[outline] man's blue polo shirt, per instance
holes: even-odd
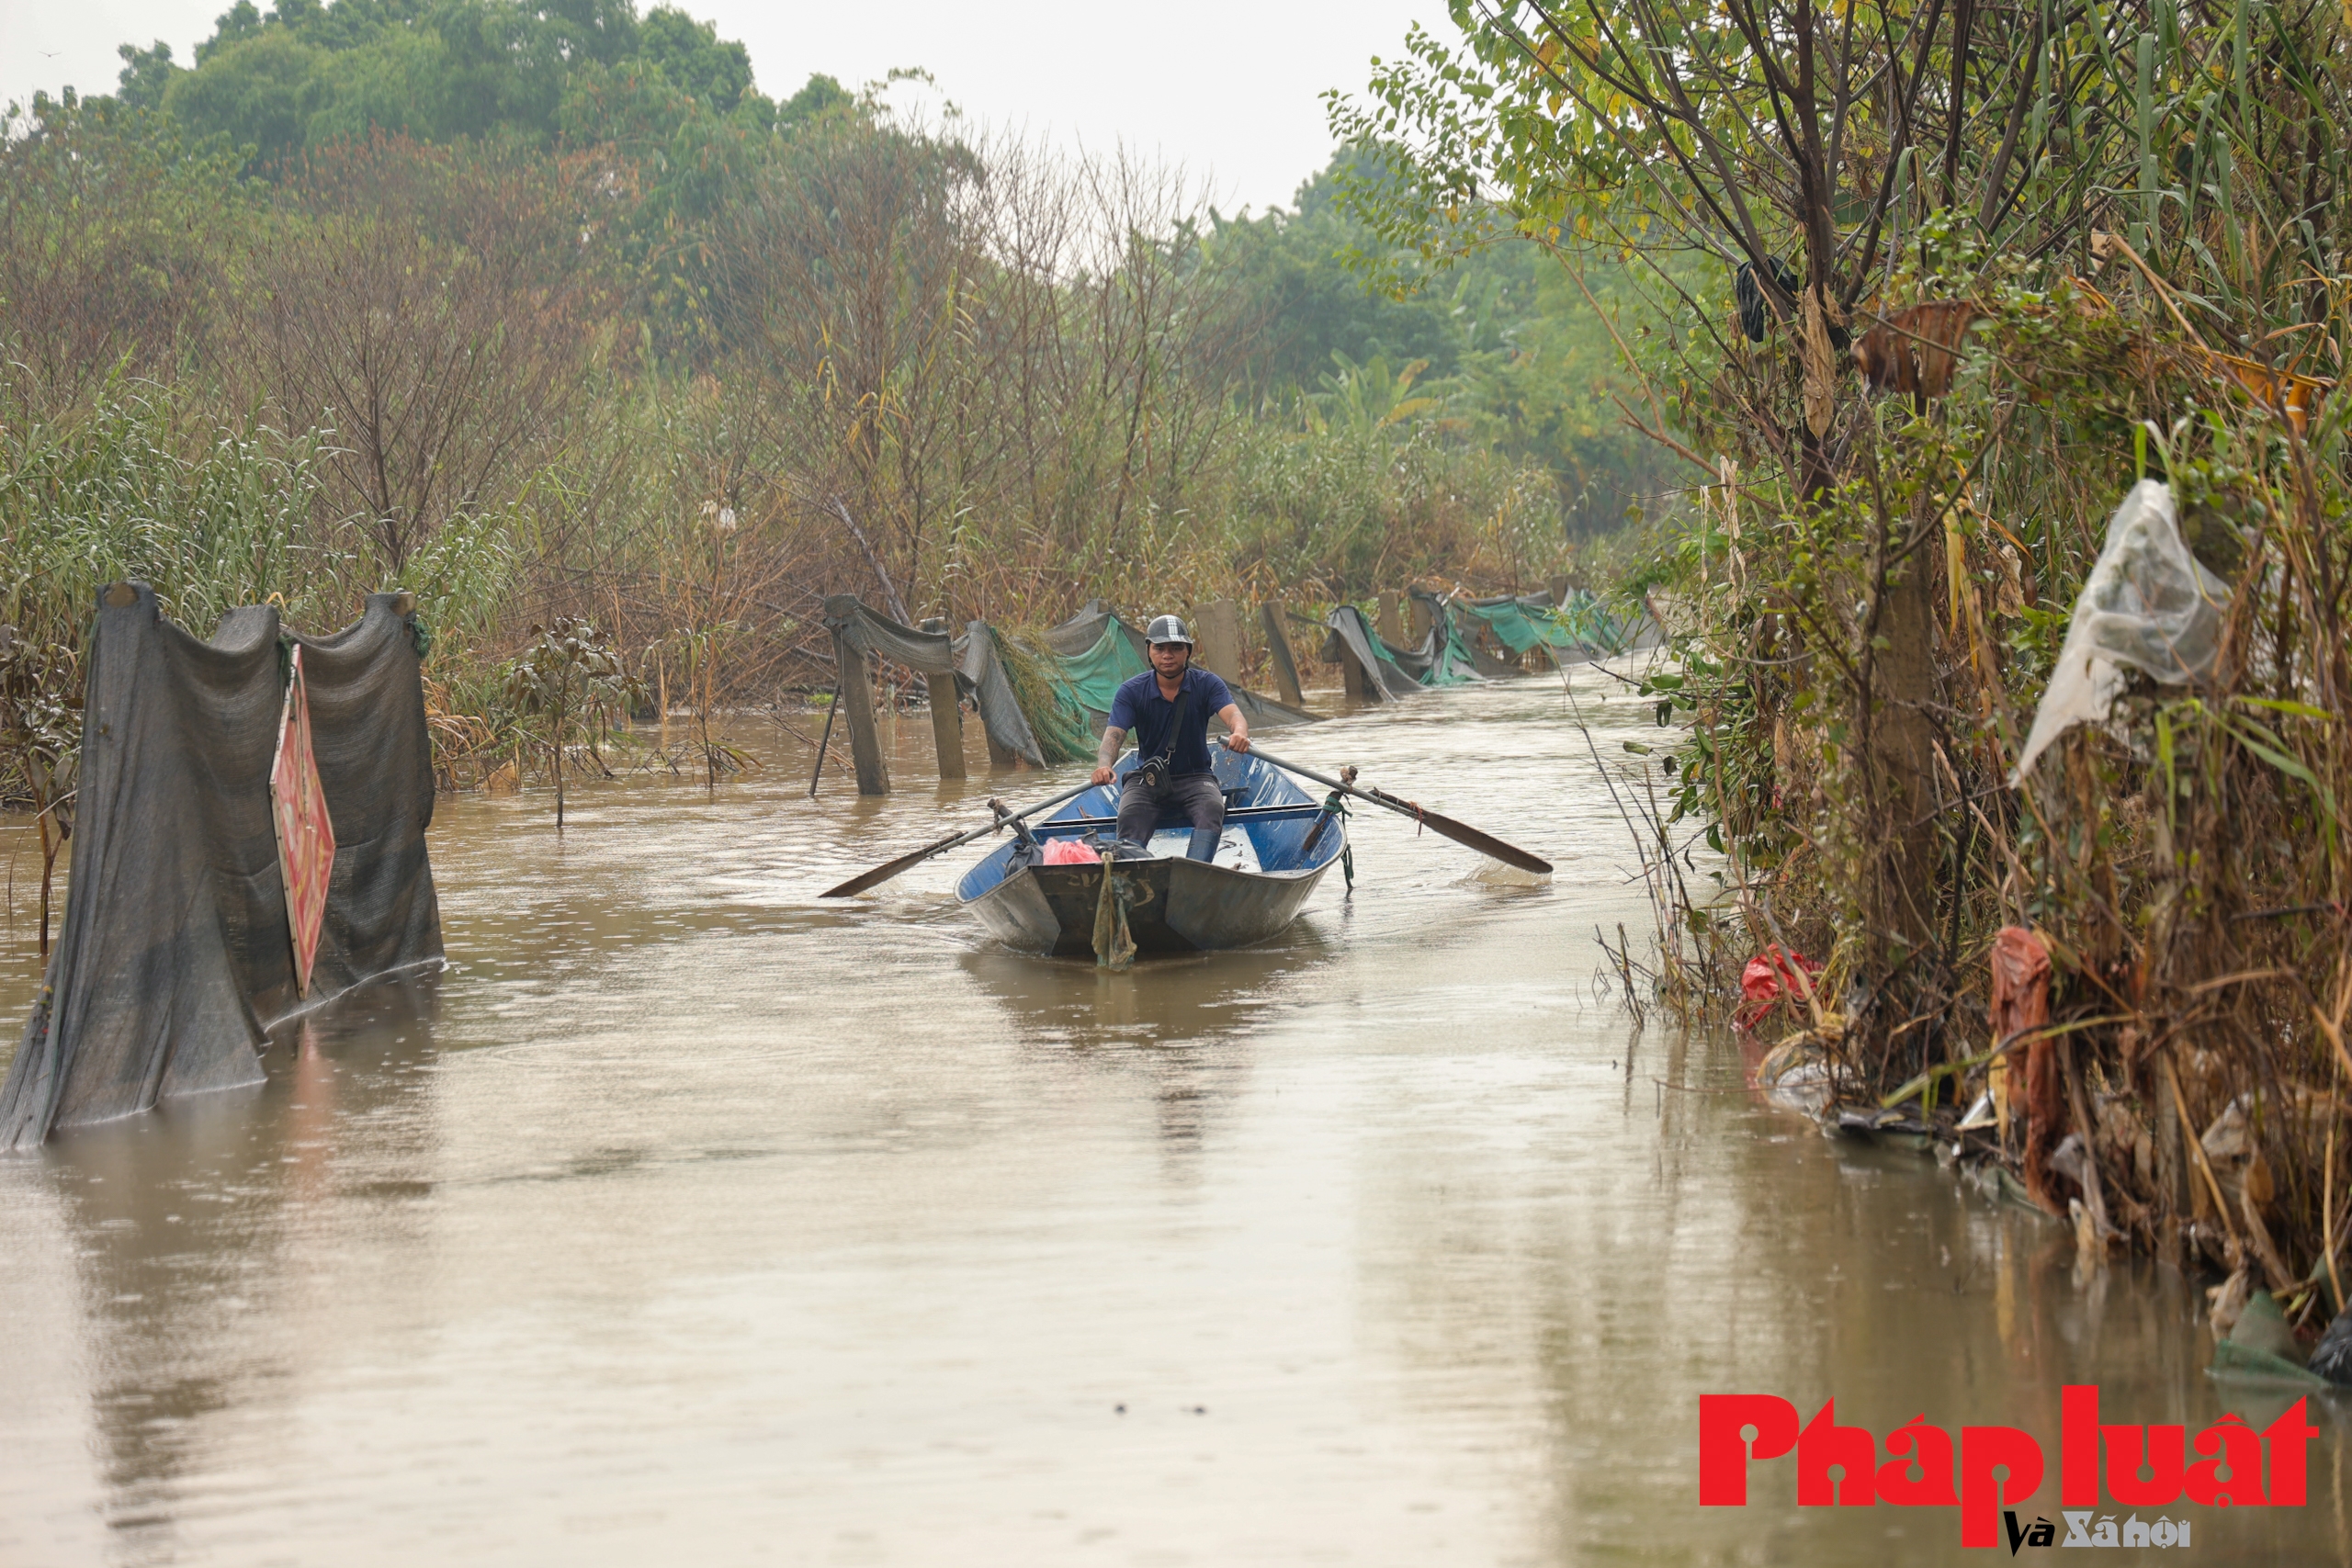
[[[1228,687],[1216,674],[1197,666],[1188,666],[1180,684],[1180,692],[1192,694],[1182,734],[1176,738],[1170,770],[1171,777],[1213,773],[1205,735],[1208,719],[1234,701]],[[1148,671],[1120,684],[1108,718],[1108,726],[1127,731],[1144,760],[1158,756],[1167,746],[1175,705],[1161,695],[1157,672]]]

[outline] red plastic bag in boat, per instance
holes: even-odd
[[[1752,1028],[1782,995],[1800,995],[1810,987],[1810,978],[1819,974],[1823,965],[1806,959],[1802,953],[1787,953],[1776,943],[1748,961],[1742,974],[1741,987],[1747,1003],[1739,1010],[1736,1021],[1741,1028]],[[1807,986],[1800,989],[1796,977],[1800,969],[1807,978]]]
[[[1101,858],[1097,851],[1081,841],[1070,839],[1053,839],[1045,842],[1041,864],[1098,863]]]

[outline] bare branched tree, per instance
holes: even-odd
[[[192,153],[149,119],[45,102],[37,118],[0,121],[0,350],[31,382],[16,389],[51,409],[70,405],[120,365],[146,374],[167,372],[184,342],[198,332],[219,281],[220,239],[248,204],[234,184],[234,155]]]
[[[254,257],[256,305],[225,346],[223,378],[245,385],[297,428],[314,424],[333,430],[337,445],[323,464],[331,502],[362,517],[394,573],[446,518],[492,505],[559,426],[581,383],[591,341],[590,254],[596,242],[596,215],[583,160],[550,164],[485,150],[433,148],[381,138],[321,153],[297,173]]]
[[[1181,176],[1126,157],[1060,161],[1018,141],[858,122],[842,124],[795,151],[737,219],[720,269],[726,308],[751,372],[773,387],[800,434],[804,504],[842,534],[844,585],[926,612],[989,600],[997,566],[968,547],[976,528],[1001,547],[1017,542],[1027,578],[1043,557],[1061,585],[1116,583],[1123,554],[1160,551],[1215,455],[1232,409],[1222,390],[1247,339],[1236,290],[1206,257],[1199,234],[1206,207]]]

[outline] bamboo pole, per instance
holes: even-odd
[[[813,799],[817,795],[831,738],[841,706],[840,692],[837,688],[828,705],[827,718],[817,751],[808,795]]]

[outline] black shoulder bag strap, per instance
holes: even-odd
[[[1167,738],[1158,755],[1136,770],[1145,777],[1148,787],[1157,787],[1169,778],[1174,751],[1178,744],[1193,692],[1188,685],[1180,689],[1179,696],[1172,705],[1170,721]]]

